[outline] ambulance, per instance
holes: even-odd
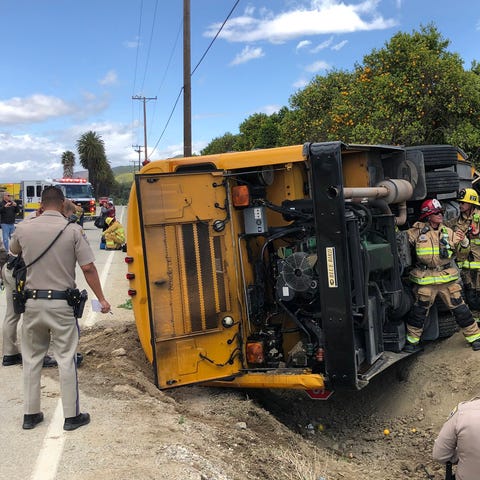
[[[62,190],[66,198],[70,199],[76,204],[82,206],[84,213],[85,219],[94,219],[96,212],[96,204],[92,184],[85,179],[81,178],[63,178],[59,179],[35,180],[25,180],[20,183],[20,196],[23,205],[24,215],[27,216],[38,209],[40,205],[42,190],[48,186],[57,186]]]

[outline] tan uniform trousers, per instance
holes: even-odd
[[[73,417],[79,414],[79,396],[76,364],[75,360],[79,337],[78,325],[73,313],[73,309],[65,300],[29,299],[26,305],[26,309],[23,318],[21,347],[22,347],[24,383],[24,414],[34,414],[40,412],[40,384],[43,361],[51,340],[54,354],[58,364],[64,418]]]
[[[437,296],[438,295],[449,309],[452,310],[464,304],[464,302],[461,294],[462,290],[460,285],[456,281],[443,284],[421,285],[415,285],[414,290],[416,301],[421,303],[426,309],[424,321]],[[480,330],[476,322],[474,322],[465,328],[462,328],[462,332],[465,337],[469,337],[480,333]],[[422,327],[418,327],[411,325],[407,321],[407,334],[413,337],[420,338],[422,334],[424,324]]]
[[[22,315],[14,313],[12,293],[15,288],[15,281],[11,270],[7,269],[7,265],[5,264],[2,269],[2,276],[5,288],[6,302],[6,311],[3,323],[2,331],[3,335],[3,355],[15,355],[19,353],[17,342],[17,329],[21,316]]]

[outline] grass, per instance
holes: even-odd
[[[132,300],[130,299],[126,299],[124,303],[120,305],[118,305],[118,308],[122,308],[130,310],[132,310],[133,306],[132,305]]]

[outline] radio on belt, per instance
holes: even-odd
[[[266,233],[268,228],[266,223],[265,208],[264,206],[255,206],[244,209],[245,234],[249,235],[262,234]]]

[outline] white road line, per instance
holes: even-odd
[[[31,480],[54,480],[56,476],[57,471],[63,452],[64,445],[66,437],[63,428],[64,419],[63,416],[63,408],[61,399],[59,399],[53,416],[42,444],[31,478]],[[100,277],[100,281],[103,290],[115,252],[111,251],[104,268]],[[94,324],[97,313],[92,311],[84,325],[89,326]],[[122,207],[120,221],[122,224],[125,208]]]
[[[102,286],[102,290],[105,284],[110,268],[112,262],[116,251],[111,251],[108,257],[104,268],[100,277],[100,282]],[[100,312],[96,312],[92,309],[88,317],[83,325],[87,327],[94,325],[96,322],[97,315],[101,314]]]
[[[35,465],[31,478],[31,480],[54,480],[57,472],[58,467],[63,451],[65,440],[65,432],[63,430],[63,411],[62,402],[58,401],[53,417],[50,423]]]
[[[115,251],[111,251],[108,257],[104,268],[100,277],[100,281],[103,289],[104,285],[105,285],[110,268],[112,262],[114,258]],[[100,312],[96,312],[92,309],[88,317],[83,325],[87,327],[94,325],[96,323],[96,319]],[[121,212],[119,221],[123,224],[123,220],[125,209],[125,207],[121,207]]]

